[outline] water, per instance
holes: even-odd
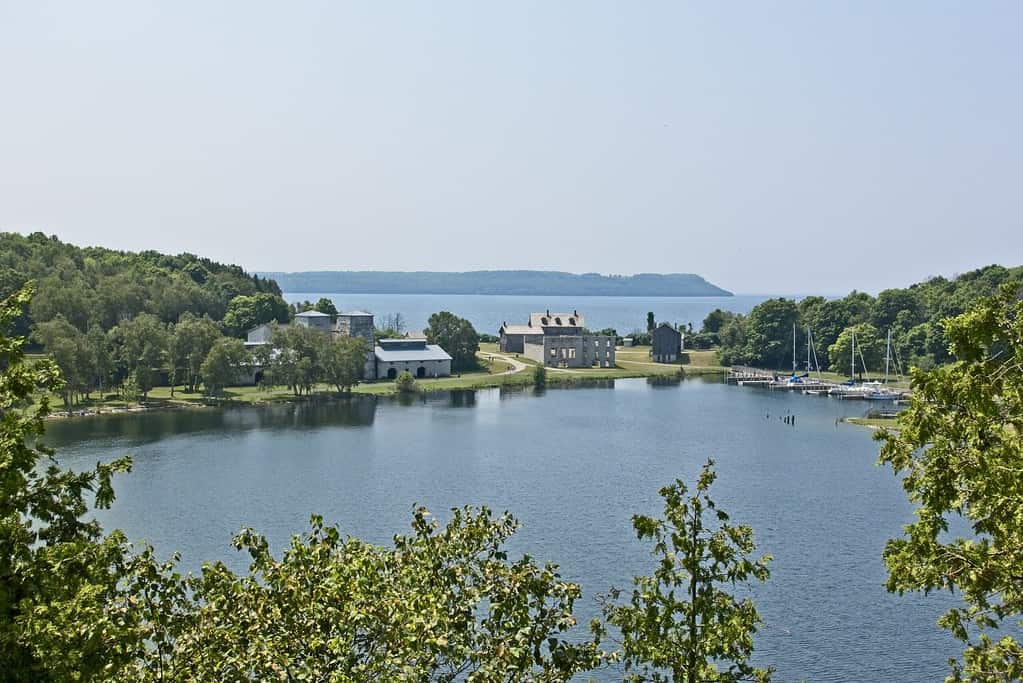
[[[284,293],[287,302],[316,301],[322,296],[331,299],[339,310],[364,310],[375,314],[377,326],[382,326],[387,315],[400,313],[405,317],[407,329],[418,330],[425,328],[430,315],[442,310],[447,310],[470,321],[478,332],[496,335],[503,322],[511,324],[525,324],[530,313],[548,310],[562,312],[577,310],[586,317],[586,326],[593,331],[610,327],[623,334],[639,329],[646,330],[646,313],[653,310],[658,320],[681,324],[691,323],[698,330],[707,314],[717,308],[738,313],[748,313],[754,306],[770,297],[766,295],[742,295],[730,297],[538,297],[529,296],[364,294],[322,293]]]
[[[715,457],[719,476],[712,495],[736,521],[753,525],[760,551],[773,554],[772,579],[754,593],[767,625],[757,639],[757,662],[778,667],[778,681],[940,681],[957,644],[934,624],[949,597],[889,594],[884,590],[883,544],[913,517],[895,476],[875,464],[877,448],[868,429],[835,423],[841,415],[863,414],[863,404],[687,380],[679,386],[655,387],[640,379],[615,381],[612,388],[549,389],[544,395],[498,390],[428,394],[405,405],[396,400],[365,398],[353,402],[145,414],[54,421],[47,436],[63,462],[79,468],[129,452],[135,459],[134,473],[117,479],[118,501],[100,517],[107,527],[123,527],[131,538],[150,540],[165,554],[179,548],[185,568],[197,568],[203,560],[222,559],[241,570],[247,558],[229,547],[230,534],[247,524],[266,534],[277,551],[316,511],[354,535],[385,544],[394,532],[406,532],[414,502],[439,512],[468,503],[512,510],[524,524],[511,548],[561,565],[565,577],[581,582],[585,594],[576,611],[583,624],[595,613],[592,597],[612,585],[628,586],[631,575],[653,571],[647,547],[636,542],[629,523],[632,513],[659,513],[658,488],[679,476],[691,481],[707,457]],[[789,412],[796,415],[795,427],[780,421]],[[616,680],[612,672],[597,672],[601,680]]]

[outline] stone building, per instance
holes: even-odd
[[[537,341],[531,341],[524,344],[524,355],[533,360],[546,366],[568,368],[587,368],[592,367],[611,368],[615,367],[615,337],[599,335],[545,335]]]
[[[328,314],[314,310],[310,310],[299,313],[294,316],[294,325],[318,330],[330,334],[333,324],[332,317]]]
[[[338,313],[333,333],[335,338],[340,337],[355,337],[365,339],[368,348],[363,374],[363,379],[375,379],[375,357],[374,353],[375,337],[375,326],[373,314],[362,311],[352,311]]]
[[[575,309],[570,313],[552,313],[548,310],[542,313],[531,313],[526,325],[509,325],[505,322],[500,329],[500,349],[505,352],[521,353],[534,360],[547,366],[573,368],[596,367],[615,367],[615,337],[585,334],[585,319]]]
[[[665,363],[678,361],[681,353],[682,345],[682,333],[666,322],[663,322],[653,330],[651,337],[651,357],[653,361]]]
[[[375,361],[373,374],[368,376],[377,379],[395,379],[399,373],[406,370],[415,377],[420,378],[449,376],[451,372],[451,357],[440,346],[427,344],[426,339],[382,339],[377,342],[374,352]]]
[[[585,319],[575,311],[571,313],[552,313],[548,310],[543,313],[531,313],[526,325],[509,325],[505,321],[499,331],[499,347],[502,352],[525,353],[524,344],[529,343],[540,344],[544,335],[556,336],[573,335],[580,335],[585,325]]]
[[[362,337],[372,348],[375,337],[374,315],[363,311],[353,311],[351,312],[343,312],[338,314],[334,330],[335,336],[348,337]]]

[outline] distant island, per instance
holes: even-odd
[[[553,271],[508,270],[502,271],[438,272],[333,271],[285,272],[261,272],[258,276],[275,280],[285,292],[409,294],[537,295],[548,296],[644,296],[653,297],[732,296],[731,292],[710,283],[698,275],[682,273],[662,274],[645,273],[628,276],[593,273],[578,274]]]

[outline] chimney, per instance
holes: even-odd
[[[550,310],[548,308],[546,311],[546,314],[549,318],[550,314]]]
[[[577,310],[574,309],[573,312],[574,316],[578,317],[578,313]]]

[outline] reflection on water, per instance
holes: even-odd
[[[61,419],[48,424],[46,443],[56,447],[69,443],[117,438],[138,445],[158,442],[170,436],[211,432],[258,430],[295,430],[320,428],[324,426],[342,426],[355,427],[372,425],[380,398],[372,395],[354,395],[350,397],[293,403],[278,403],[259,406],[229,407],[221,409],[203,408],[128,413]]]

